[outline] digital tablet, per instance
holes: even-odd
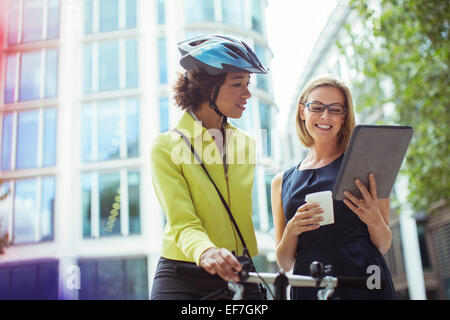
[[[364,125],[359,125],[355,127],[345,152],[343,160],[339,171],[337,177],[333,191],[333,198],[337,200],[342,200],[346,198],[343,193],[346,189],[358,198],[362,198],[361,194],[354,181],[357,177],[369,190],[369,173],[374,172],[376,181],[378,198],[386,198],[390,195],[394,182],[399,171],[407,150],[413,134],[413,128],[409,126]]]

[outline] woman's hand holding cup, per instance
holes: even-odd
[[[320,214],[324,212],[320,207],[319,203],[306,203],[298,208],[293,218],[288,221],[287,227],[287,231],[297,236],[305,232],[318,229],[320,227],[319,223],[324,219]]]

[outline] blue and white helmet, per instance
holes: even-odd
[[[199,68],[204,70],[211,75],[216,75],[229,72],[244,72],[266,74],[269,70],[263,66],[252,49],[243,41],[228,35],[202,35],[178,43],[178,48],[181,54],[180,64],[187,71],[195,68]]]

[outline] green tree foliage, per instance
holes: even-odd
[[[450,112],[449,53],[450,49],[449,36],[450,1],[446,0],[382,0],[378,1],[352,0],[349,5],[359,21],[354,20],[346,26],[347,32],[347,42],[338,44],[347,58],[350,66],[355,71],[353,84],[359,112],[373,112],[387,105],[395,106],[391,117],[382,119],[384,123],[393,123],[413,126],[415,133],[406,157],[404,174],[409,178],[409,202],[416,211],[427,210],[435,201],[444,200],[448,203],[450,192],[449,164],[450,158]],[[368,7],[369,2],[377,7]]]

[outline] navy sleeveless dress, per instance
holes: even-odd
[[[380,277],[385,280],[380,289],[374,288],[369,290],[366,286],[360,289],[348,288],[336,288],[331,299],[396,299],[396,294],[388,267],[382,255],[371,241],[367,226],[341,201],[333,200],[335,224],[320,226],[319,229],[305,232],[299,235],[295,263],[293,273],[301,275],[310,275],[310,265],[312,261],[319,261],[325,265],[332,264],[332,275],[337,277],[342,276],[363,277],[367,279],[371,276],[376,274],[375,270],[379,270]],[[297,209],[305,203],[305,196],[310,193],[332,190],[343,158],[343,154],[331,163],[321,168],[315,169],[298,170],[297,165],[283,173],[282,194],[283,208],[287,222],[295,215]],[[317,299],[317,288],[301,288],[291,287],[291,299],[295,300],[304,299]],[[371,278],[369,283],[376,284]],[[368,268],[373,265],[379,266]]]

